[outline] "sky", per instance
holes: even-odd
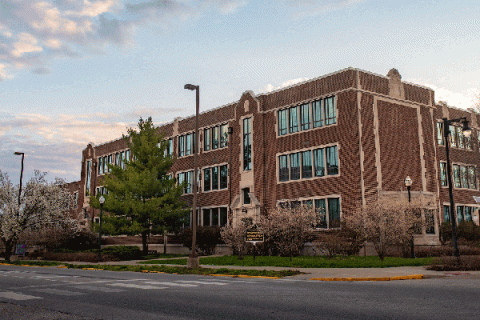
[[[140,117],[152,117],[156,125],[172,121],[175,117],[185,117],[195,114],[195,93],[182,89],[186,82],[200,86],[201,112],[237,101],[246,89],[260,94],[346,68],[353,67],[384,75],[392,68],[398,69],[404,81],[426,86],[435,90],[436,100],[464,109],[473,107],[480,92],[480,6],[478,1],[457,1],[291,0],[0,0],[0,169],[15,183],[19,180],[21,157],[14,155],[14,151],[25,152],[24,180],[28,180],[36,170],[49,173],[48,178],[52,180],[57,177],[70,181],[80,180],[81,151],[91,142],[99,144],[121,137],[129,127],[135,127]]]

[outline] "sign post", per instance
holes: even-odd
[[[256,250],[256,243],[259,242],[264,242],[264,233],[255,229],[251,229],[246,231],[246,242],[248,242],[252,243],[254,247],[253,255],[253,259],[255,262]]]

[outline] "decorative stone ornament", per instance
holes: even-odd
[[[401,81],[401,76],[397,69],[393,68],[388,72],[387,76],[389,79],[389,95],[395,98],[404,99],[404,90],[403,85]]]

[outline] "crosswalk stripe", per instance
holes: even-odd
[[[111,286],[116,286],[132,288],[145,289],[165,289],[168,287],[161,287],[145,285],[139,285],[128,283],[115,283],[111,284],[107,284]]]
[[[158,285],[176,286],[185,287],[198,287],[198,285],[194,284],[179,283],[169,282],[162,282],[148,281],[143,283]]]
[[[45,289],[38,289],[34,290],[34,291],[52,294],[67,296],[84,295],[84,293],[79,292],[75,292],[63,290],[55,289],[51,288],[47,288]]]
[[[75,286],[75,288],[87,290],[104,292],[109,293],[113,293],[122,292],[125,290],[114,288],[101,287],[93,286],[82,285],[80,286]]]
[[[0,298],[3,298],[17,300],[24,300],[37,299],[41,299],[43,298],[29,295],[21,294],[13,292],[0,292]]]
[[[229,283],[218,282],[210,281],[192,281],[180,280],[177,282],[186,283],[194,283],[203,284],[220,285],[228,285]]]

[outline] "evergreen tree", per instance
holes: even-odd
[[[181,199],[184,185],[176,185],[175,179],[168,173],[175,160],[172,155],[167,154],[168,142],[163,140],[163,135],[154,128],[151,116],[146,120],[140,119],[138,123],[138,131],[132,128],[128,129],[128,135],[123,136],[131,152],[132,158],[124,160],[124,169],[116,165],[109,164],[109,173],[104,176],[104,186],[107,192],[103,209],[111,214],[110,219],[117,219],[117,225],[122,225],[124,230],[131,234],[142,234],[143,253],[148,254],[147,238],[152,228],[168,231],[178,227],[180,221],[187,216],[189,210]],[[95,208],[101,208],[97,198],[91,198],[91,205]]]

